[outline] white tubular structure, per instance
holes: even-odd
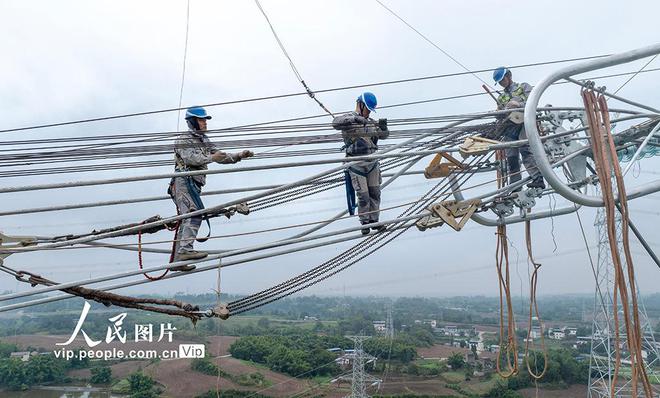
[[[533,89],[526,103],[524,114],[524,122],[531,150],[535,158],[539,169],[546,181],[563,197],[577,204],[593,207],[603,207],[603,199],[598,196],[584,194],[569,187],[554,173],[553,168],[545,155],[544,147],[537,128],[536,112],[541,96],[550,85],[561,79],[568,79],[572,76],[586,72],[630,62],[647,57],[660,54],[660,43],[649,46],[599,59],[565,67],[545,77]],[[660,191],[660,179],[629,190],[626,193],[629,199]],[[616,97],[618,99],[639,106],[638,104]],[[655,109],[642,106],[646,109],[659,112]]]

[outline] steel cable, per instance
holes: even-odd
[[[82,119],[70,121],[43,124],[5,129],[0,130],[1,133],[40,129],[54,127],[108,120],[165,113],[183,110],[189,108],[187,107],[170,108],[148,111],[128,113],[109,116]],[[348,90],[358,88],[396,84],[452,77],[475,73],[489,72],[495,68],[489,68],[468,72],[461,72],[394,80],[354,85],[318,90],[315,93],[321,93]],[[287,98],[299,96],[309,95],[307,91],[303,92],[290,93],[219,102],[203,104],[200,106],[210,107],[253,102],[267,100]],[[516,69],[561,63],[578,61],[601,58],[608,56],[609,54],[598,55],[532,63],[513,65],[511,67]]]
[[[341,268],[329,274],[327,273],[336,268],[360,254],[364,245],[372,246],[384,239],[392,232],[385,231],[385,232],[370,236],[347,251],[315,268],[276,286],[243,299],[237,300],[228,304],[231,314],[241,313],[289,295],[310,286],[335,274],[374,252],[397,237],[415,223],[411,223],[393,237],[371,251],[356,260]],[[446,178],[419,199],[422,200],[437,191],[443,189],[448,190],[450,186],[449,179]],[[420,204],[414,205],[410,208],[402,213],[399,217],[407,215],[427,205],[426,201]],[[475,159],[469,164],[472,165],[485,157],[485,155]],[[458,178],[469,179],[470,175],[466,173]],[[273,299],[280,291],[284,296]],[[321,278],[311,282],[308,281],[318,276]],[[299,287],[297,289],[291,290],[289,286]],[[299,288],[303,283],[310,283]]]

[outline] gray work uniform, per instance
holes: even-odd
[[[505,155],[507,159],[508,171],[510,175],[509,180],[509,184],[517,182],[522,178],[520,172],[520,156],[527,171],[533,179],[541,176],[537,166],[536,161],[528,145],[518,147],[505,149]],[[527,83],[518,83],[512,82],[502,93],[497,100],[498,104],[498,109],[505,109],[507,104],[511,101],[516,101],[523,107],[533,87]],[[501,140],[505,142],[527,139],[524,124],[516,124],[507,120],[501,133]]]
[[[352,186],[356,193],[358,201],[358,213],[361,224],[366,224],[378,222],[381,197],[381,186],[382,180],[379,163],[376,159],[372,161],[361,161],[348,169]],[[378,140],[388,138],[389,130],[381,130],[373,119],[367,119],[367,124],[363,124],[358,121],[365,121],[357,112],[349,112],[349,113],[335,117],[333,121],[333,127],[341,131],[347,158],[354,156],[363,156],[372,154],[378,150]]]
[[[178,137],[174,144],[175,160],[175,172],[207,170],[207,165],[213,162],[211,155],[219,151],[203,132],[189,130]],[[179,214],[183,214],[199,210],[203,207],[199,196],[206,181],[206,175],[194,175],[196,176],[174,177],[171,186],[171,194]],[[177,238],[179,242],[175,243],[175,254],[192,251],[194,242],[203,219],[201,215],[181,220],[177,232]],[[235,163],[236,159],[233,155],[227,154],[225,158],[221,163]]]

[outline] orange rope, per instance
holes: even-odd
[[[641,336],[637,302],[637,294],[634,279],[634,268],[629,248],[628,231],[628,214],[625,187],[612,135],[607,104],[605,98],[601,94],[597,99],[593,90],[587,90],[583,89],[581,94],[584,102],[589,126],[588,131],[593,151],[597,174],[600,182],[606,216],[606,223],[611,255],[615,273],[613,297],[613,312],[615,331],[615,350],[616,356],[611,397],[615,398],[616,384],[620,372],[621,358],[620,327],[618,309],[618,300],[620,295],[631,363],[632,396],[637,398],[638,379],[641,374],[645,395],[652,398],[653,394],[648,378],[641,353]],[[621,206],[623,243],[626,260],[630,293],[627,287],[617,239],[614,188],[612,184],[612,176],[616,180]],[[629,299],[632,295],[632,307],[633,313],[631,322]]]
[[[500,349],[496,361],[496,370],[499,375],[504,378],[508,378],[519,373],[517,344],[515,332],[515,320],[510,290],[510,275],[508,251],[508,243],[506,233],[506,225],[498,225],[497,230],[496,256],[496,265],[500,297],[500,335],[499,339]],[[505,184],[506,176],[502,170],[498,169],[497,176],[497,183],[499,189]],[[506,300],[507,321],[506,344],[504,344],[504,304]],[[501,368],[502,353],[506,356],[507,372],[503,372]],[[496,152],[496,159],[501,162],[504,157],[503,151],[500,150]]]
[[[548,367],[548,355],[545,343],[545,339],[543,325],[538,308],[538,304],[536,298],[536,293],[538,277],[538,272],[541,266],[540,263],[535,262],[532,251],[531,232],[531,223],[528,219],[525,223],[526,247],[527,247],[528,257],[534,268],[533,272],[530,279],[530,300],[528,324],[527,340],[525,346],[524,356],[528,372],[535,381],[541,379],[547,371]],[[543,371],[539,374],[534,373],[530,367],[529,358],[529,347],[531,339],[532,321],[533,310],[535,312],[540,326],[540,344],[543,352],[544,360],[544,366]]]
[[[618,159],[616,150],[616,146],[612,135],[607,102],[606,97],[602,94],[598,96],[598,100],[604,124],[611,159],[613,164],[614,174],[620,201],[622,225],[622,241],[627,268],[628,282],[630,286],[630,296],[632,303],[632,318],[633,324],[630,332],[634,342],[634,348],[629,346],[631,353],[631,357],[636,355],[636,361],[632,362],[638,369],[639,374],[635,376],[641,376],[644,389],[647,397],[652,396],[652,390],[644,365],[642,353],[642,326],[639,319],[638,296],[635,279],[633,262],[629,244],[629,228],[628,209],[625,185],[621,168],[619,162],[613,160]],[[637,378],[633,379],[633,390],[636,390]]]

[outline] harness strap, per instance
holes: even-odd
[[[200,195],[201,189],[190,175],[185,177],[187,187],[191,197],[199,211],[205,208]],[[201,242],[206,242],[211,235],[211,228],[209,219],[207,215],[202,215],[202,219],[207,223],[208,228],[208,232],[206,237],[202,238],[196,238],[196,241]]]
[[[349,171],[354,173],[360,176],[367,178],[370,173],[379,165],[378,162],[374,162],[374,164],[365,172],[363,172],[352,167],[352,166],[348,168]]]
[[[347,204],[348,211],[351,216],[355,215],[355,210],[357,206],[356,199],[355,190],[352,184],[350,174],[348,170],[344,170],[345,185]]]

